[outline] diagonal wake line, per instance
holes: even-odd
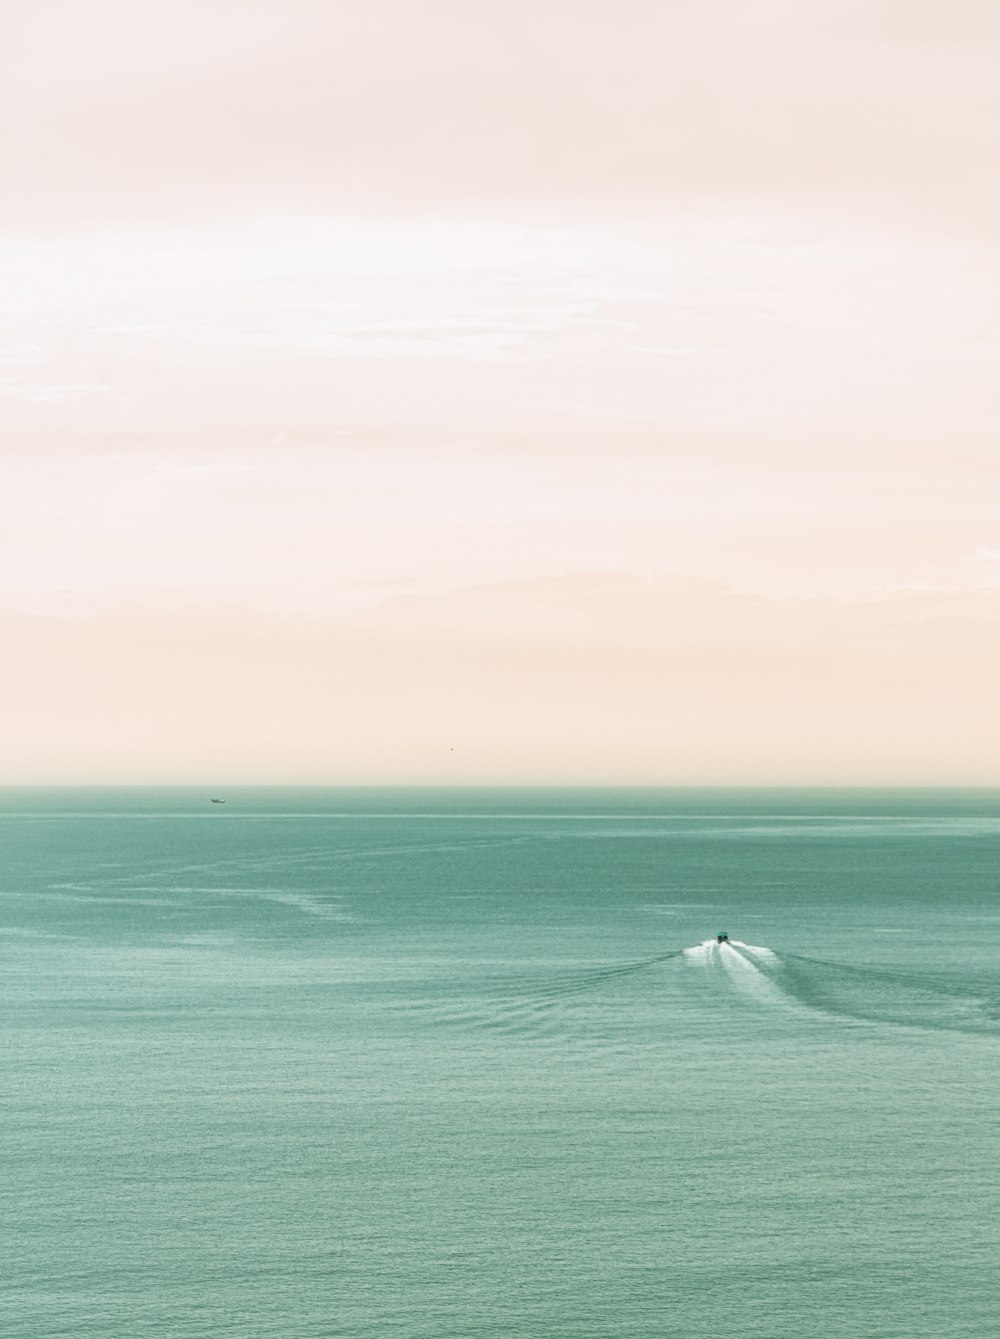
[[[496,1029],[540,1029],[549,1021],[555,1022],[561,1004],[587,994],[603,984],[630,977],[682,956],[684,950],[680,949],[624,963],[586,970],[539,987],[481,1002],[435,1002],[428,1010],[439,1021],[460,1025]]]
[[[591,969],[541,990],[535,991],[532,996],[519,998],[547,999],[583,993],[595,986],[607,981],[635,974],[681,956],[685,950],[676,950],[666,953],[610,967]]]

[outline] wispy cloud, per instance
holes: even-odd
[[[104,393],[110,390],[110,385],[84,382],[22,382],[0,382],[0,399],[18,400],[41,403],[55,403]]]

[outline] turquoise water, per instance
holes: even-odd
[[[229,791],[224,806],[185,791],[9,791],[0,795],[3,1070],[0,1117],[3,1177],[1,1326],[16,1339],[237,1336],[247,1339],[585,1337],[945,1339],[996,1335],[1000,1128],[1000,793]]]

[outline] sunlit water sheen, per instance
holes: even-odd
[[[645,1336],[784,1339],[946,1339],[999,1333],[1000,975],[1000,796],[985,794],[830,794],[618,792],[229,792],[224,807],[190,792],[8,792],[0,798],[3,977],[3,1333],[21,1339],[162,1339],[229,1334],[254,1339]]]

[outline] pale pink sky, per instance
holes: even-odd
[[[989,0],[656,0],[451,0],[148,0],[8,0],[0,35],[3,99],[0,378],[1,781],[316,782],[999,783],[1000,427],[1000,10]]]

